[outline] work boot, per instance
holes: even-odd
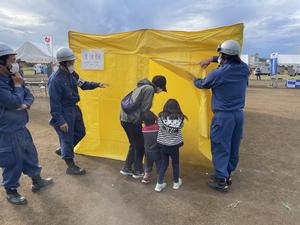
[[[228,192],[229,186],[228,188],[227,179],[225,178],[222,179],[216,178],[214,180],[210,180],[208,184],[209,187],[218,191],[223,192]]]
[[[59,148],[57,149],[56,149],[55,153],[59,156],[61,156],[61,149]]]
[[[22,196],[18,193],[17,189],[14,189],[6,188],[7,198],[8,202],[12,203],[10,204],[19,205],[23,205],[27,204],[27,202],[26,198]]]
[[[39,175],[38,176],[32,177],[32,192],[37,192],[41,189],[45,188],[53,184],[53,182],[52,178],[48,178],[44,179]]]
[[[226,180],[228,186],[231,186],[232,184],[232,179],[230,175],[229,176]],[[210,174],[210,180],[213,181],[216,179],[213,173],[211,176]]]
[[[66,171],[66,174],[73,175],[85,175],[86,173],[87,172],[83,169],[82,169],[76,165],[73,159],[65,159],[65,161],[68,167]]]
[[[229,177],[225,180],[227,181],[227,185],[230,186],[232,185],[232,179],[230,174]]]

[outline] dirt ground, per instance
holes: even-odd
[[[209,189],[206,184],[207,177],[205,168],[182,165],[182,176],[184,183],[181,189],[176,191],[171,188],[170,174],[168,178],[169,186],[163,193],[157,193],[153,192],[154,185],[146,186],[132,179],[123,177],[118,173],[123,162],[84,156],[77,156],[77,161],[88,170],[88,175],[80,177],[65,176],[65,164],[53,153],[57,145],[57,138],[54,132],[47,124],[49,113],[47,98],[38,98],[31,110],[31,120],[29,127],[39,150],[40,160],[44,168],[43,175],[53,177],[55,181],[54,186],[38,194],[31,193],[29,177],[22,176],[20,192],[26,196],[29,202],[27,206],[14,206],[7,203],[4,191],[0,189],[0,225],[128,225],[150,225],[159,224],[198,225],[202,224],[213,225],[300,225],[300,154],[299,150],[300,142],[300,90],[275,89],[269,88],[266,82],[251,81],[248,90],[244,139],[241,148],[239,168],[234,175],[234,183],[229,193],[225,194],[219,193]]]

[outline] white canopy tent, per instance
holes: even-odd
[[[17,50],[16,51],[17,55],[17,59],[19,59],[22,61],[24,61],[30,63],[48,63],[52,62],[52,57],[48,55],[42,51],[37,47],[31,43],[30,42],[26,42]]]
[[[240,55],[241,60],[247,64],[248,66],[249,64],[249,55]]]
[[[278,64],[281,65],[286,65],[286,66],[290,65],[294,66],[296,65],[300,65],[300,54],[298,55],[291,55],[279,54],[278,57]]]

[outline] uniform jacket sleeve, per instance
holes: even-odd
[[[197,88],[204,89],[209,89],[214,87],[219,84],[218,83],[220,76],[219,78],[220,72],[220,68],[217,68],[209,73],[205,78],[201,79],[196,79],[194,82],[194,83]]]
[[[50,112],[57,125],[60,126],[66,123],[66,122],[63,116],[62,105],[63,88],[61,84],[56,80],[52,80],[50,83],[49,87],[50,105]]]
[[[24,88],[22,87],[17,87],[12,90],[11,89],[10,85],[9,85],[5,82],[1,80],[0,81],[0,105],[8,109],[16,109],[20,107],[23,103],[24,99]]]
[[[30,91],[27,87],[24,87],[24,94],[25,92],[24,97],[24,104],[29,105],[27,106],[31,106],[32,105],[34,101],[34,97]]]
[[[72,76],[74,76],[77,82],[77,85],[83,90],[91,90],[95,89],[99,87],[99,83],[95,82],[89,82],[81,79],[77,73],[76,73]]]

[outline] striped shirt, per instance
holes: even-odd
[[[170,119],[169,117],[167,118],[158,118],[159,131],[158,133],[157,142],[162,145],[167,146],[172,146],[183,145],[183,138],[182,131],[184,118],[174,119]]]

